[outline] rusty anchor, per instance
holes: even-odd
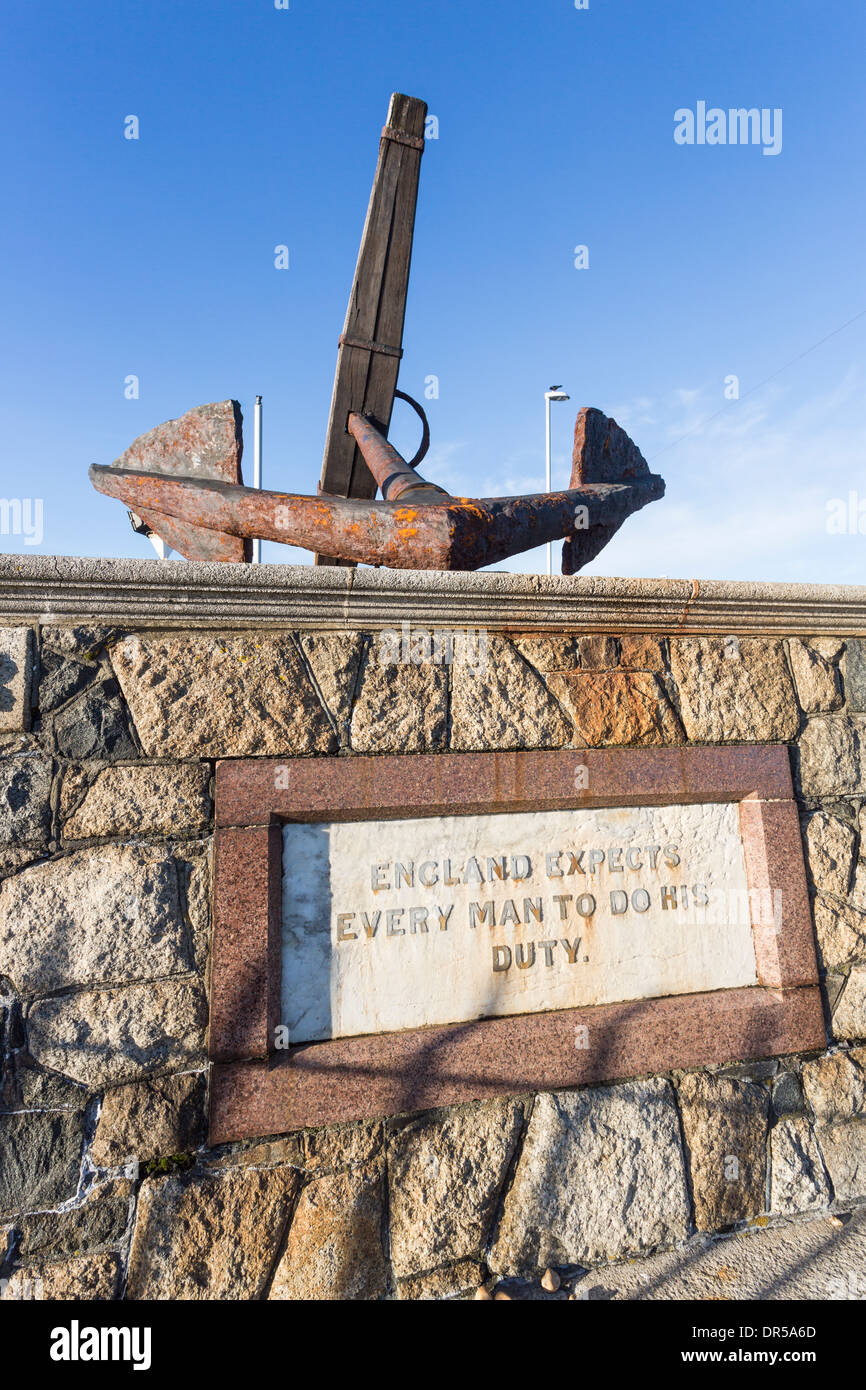
[[[562,570],[569,576],[597,556],[629,515],[664,495],[664,480],[651,472],[639,449],[615,421],[593,407],[578,413],[570,487],[557,492],[494,498],[457,498],[417,473],[430,441],[423,407],[397,388],[426,111],[425,103],[397,94],[391,100],[338,357],[319,493],[313,497],[245,487],[242,475],[242,415],[235,400],[202,406],[143,435],[111,466],[91,465],[90,478],[96,489],[127,504],[136,529],[148,529],[189,560],[249,561],[254,537],[313,550],[318,564],[369,565],[408,569],[475,570],[553,541],[564,540]],[[394,399],[407,400],[421,418],[424,434],[416,457],[408,463],[387,440]]]

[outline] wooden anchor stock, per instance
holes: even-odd
[[[352,412],[375,419],[384,434],[388,433],[402,355],[403,335],[427,108],[426,102],[394,93],[380,142],[379,156],[343,330],[341,335],[319,491],[334,496],[375,498],[377,485],[347,425]],[[346,563],[327,554],[316,554],[316,564]]]

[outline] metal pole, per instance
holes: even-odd
[[[551,492],[551,400],[548,392],[545,396],[546,412],[546,492]],[[547,543],[547,575],[552,577],[552,542]]]
[[[260,394],[255,397],[254,424],[254,452],[253,475],[253,487],[260,490],[262,486],[262,398]],[[261,539],[254,539],[252,550],[252,563],[257,564],[261,562]]]

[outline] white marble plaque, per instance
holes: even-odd
[[[737,804],[558,811],[284,826],[282,1013],[291,1044],[510,1015],[753,985],[758,981]]]

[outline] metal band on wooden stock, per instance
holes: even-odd
[[[425,140],[423,136],[415,136],[403,130],[387,126],[383,127],[381,138],[390,140],[410,147],[423,152],[425,148]]]
[[[341,347],[348,346],[402,359],[403,349],[374,341],[354,337],[343,333],[339,339],[338,345]]]

